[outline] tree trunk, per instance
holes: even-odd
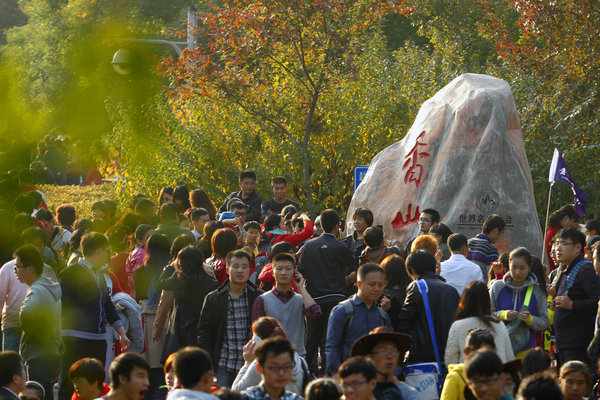
[[[308,146],[301,142],[300,148],[303,170],[303,177],[304,181],[303,184],[307,200],[306,204],[309,210],[310,216],[313,221],[316,216],[316,211],[312,194],[311,180],[310,169],[310,157],[308,149]]]

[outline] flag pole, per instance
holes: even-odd
[[[544,233],[544,238],[542,246],[542,253],[541,260],[542,264],[544,263],[546,254],[546,248],[545,248],[547,233],[548,225],[549,213],[551,196],[552,188],[554,181],[550,182],[549,192],[547,206],[547,210],[546,215]]]
[[[545,247],[547,235],[549,214],[551,197],[552,187],[556,180],[557,174],[557,170],[559,166],[559,161],[561,157],[560,153],[556,147],[554,150],[552,159],[549,171],[549,176],[548,180],[550,184],[548,197],[546,217],[545,221],[544,234],[544,239],[542,245],[542,253],[541,257],[542,264],[544,263],[546,254],[546,249]]]

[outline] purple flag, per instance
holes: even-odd
[[[588,198],[587,194],[578,186],[572,177],[560,152],[555,148],[549,174],[549,181],[552,185],[557,180],[563,181],[570,184],[574,197],[574,205],[578,214],[582,217],[584,216]]]

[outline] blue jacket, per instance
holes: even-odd
[[[59,277],[59,281],[62,292],[62,335],[92,340],[105,340],[106,334],[105,320],[107,320],[115,330],[123,324],[111,300],[105,280],[101,273],[94,271],[92,265],[81,258],[77,263],[71,265],[62,271]],[[94,274],[98,275],[97,279]]]
[[[331,375],[337,373],[337,369],[343,361],[349,358],[352,345],[358,338],[367,334],[372,330],[382,325],[382,319],[376,303],[369,310],[363,301],[355,294],[351,299],[354,309],[354,315],[345,335],[343,333],[346,322],[346,316],[343,305],[339,304],[332,310],[328,323],[326,342],[327,370]],[[391,322],[388,315],[384,311],[385,319],[385,326],[392,330]]]

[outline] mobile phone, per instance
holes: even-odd
[[[262,341],[262,339],[256,335],[253,335],[253,336],[251,340],[255,345],[259,345]]]

